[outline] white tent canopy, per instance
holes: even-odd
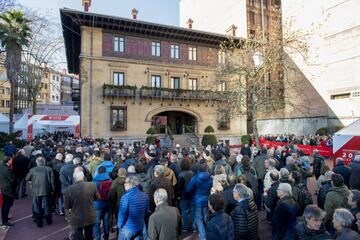
[[[360,136],[360,120],[357,120],[348,126],[340,130],[334,134],[333,139],[333,151],[334,153],[338,151],[341,147],[353,137],[356,136]]]

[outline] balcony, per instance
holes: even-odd
[[[107,84],[104,84],[103,87],[103,97],[135,97],[137,88],[136,86],[129,86],[127,85],[123,86],[119,86]]]
[[[197,90],[177,89],[161,88],[157,88],[142,86],[140,89],[135,86],[131,86],[127,85],[123,86],[119,86],[107,84],[103,84],[103,98],[110,97],[118,97],[133,98],[148,99],[171,100],[182,100],[205,101],[227,101],[229,98],[229,94],[226,92],[222,92],[207,90]]]
[[[139,89],[139,97],[142,98],[163,99],[174,100],[185,100],[208,101],[224,101],[228,98],[224,94],[219,92],[207,90],[198,90],[176,89],[160,88],[144,87],[144,86]]]

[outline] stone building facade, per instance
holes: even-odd
[[[226,102],[225,94],[218,92],[227,90],[225,80],[218,85],[214,78],[214,73],[219,63],[219,43],[227,39],[226,35],[215,34],[183,28],[168,26],[135,20],[62,9],[61,16],[64,34],[69,73],[80,74],[81,98],[81,136],[109,137],[132,140],[145,138],[146,132],[150,127],[155,126],[159,134],[171,131],[173,135],[193,134],[201,138],[205,128],[209,125],[213,126],[218,139],[227,140],[232,144],[239,143],[241,135],[246,133],[246,116],[229,119],[220,113]]]

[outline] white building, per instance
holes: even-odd
[[[282,17],[284,29],[291,21],[291,31],[301,30],[305,33],[311,32],[309,40],[310,49],[309,56],[306,62],[299,56],[291,54],[291,57],[303,75],[304,85],[310,86],[313,90],[309,97],[315,106],[310,105],[311,113],[303,116],[299,112],[295,115],[287,111],[280,119],[265,119],[258,121],[259,133],[275,133],[288,132],[308,134],[313,132],[320,127],[348,125],[360,117],[360,0],[281,0]],[[236,36],[246,38],[249,21],[246,16],[252,10],[247,8],[252,5],[259,6],[260,0],[228,0],[219,2],[218,0],[180,0],[180,26],[187,27],[186,21],[190,18],[194,21],[193,28],[211,32],[222,33],[232,24],[238,27]],[[268,3],[274,0],[263,0]],[[260,19],[256,18],[257,24]]]
[[[50,74],[50,104],[60,105],[61,103],[61,75],[59,72],[51,71]]]

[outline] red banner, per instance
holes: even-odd
[[[48,115],[43,117],[39,120],[43,120],[58,121],[65,121],[68,117],[69,119],[69,116],[63,115],[56,116],[56,115],[54,116]]]

